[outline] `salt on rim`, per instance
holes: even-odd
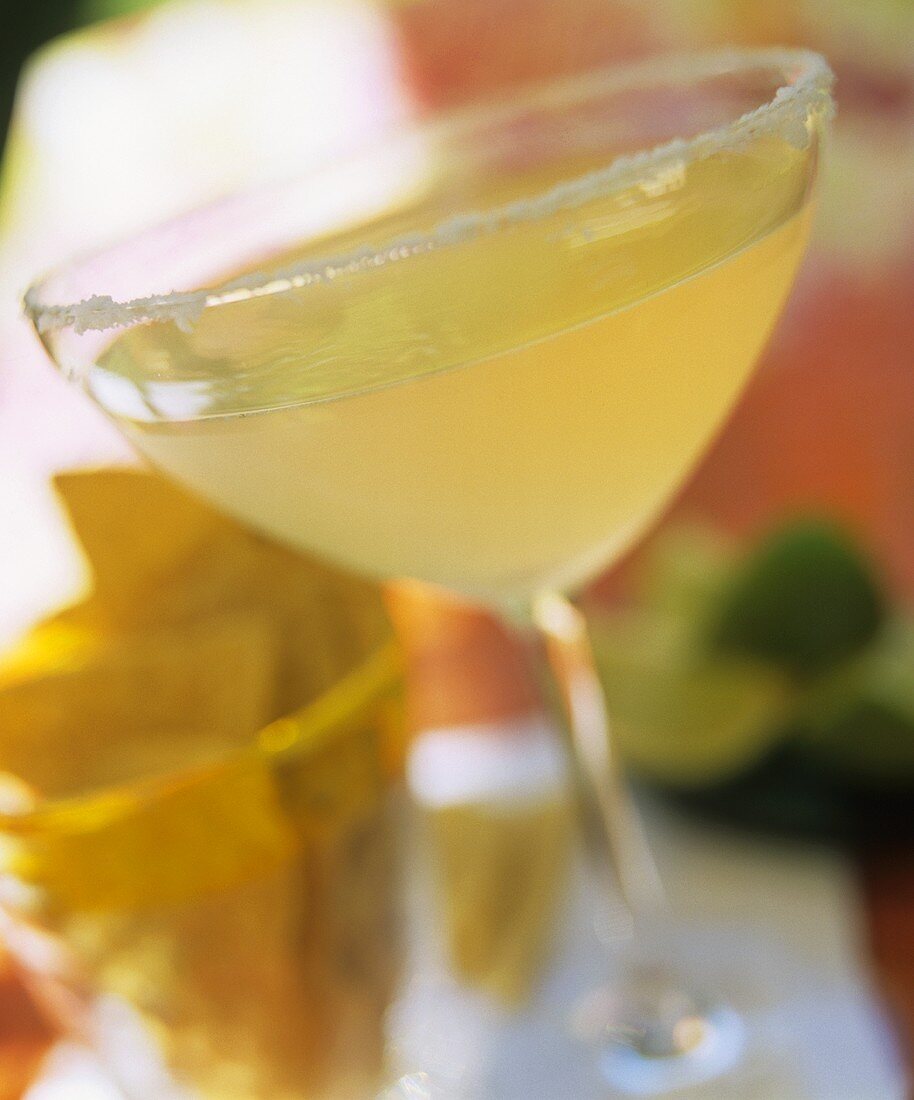
[[[607,166],[556,185],[530,199],[517,200],[483,211],[472,211],[450,217],[424,235],[412,234],[394,238],[377,248],[367,248],[269,273],[258,272],[209,288],[118,301],[98,294],[71,305],[42,304],[39,294],[47,279],[32,286],[23,297],[25,311],[40,334],[71,327],[78,334],[167,320],[188,331],[206,308],[307,287],[473,239],[527,221],[535,221],[637,184],[647,172],[661,171],[673,164],[694,163],[726,150],[740,149],[763,133],[782,129],[787,141],[801,148],[809,141],[806,123],[809,112],[817,107],[826,120],[834,111],[830,93],[835,78],[824,57],[807,49],[770,48],[730,49],[649,60],[551,84],[523,95],[524,106],[574,101],[591,90],[615,93],[653,85],[687,85],[747,69],[781,70],[788,78],[768,101],[728,123],[686,139],[676,138],[652,148],[614,158]],[[510,100],[453,113],[442,121],[424,125],[426,133],[471,129],[481,118],[494,119],[517,112],[517,103]]]

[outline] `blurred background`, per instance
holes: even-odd
[[[644,55],[724,44],[802,44],[824,52],[837,73],[839,113],[823,182],[815,240],[790,306],[734,416],[668,514],[632,556],[596,583],[586,597],[601,667],[627,763],[671,832],[695,828],[711,847],[745,836],[759,855],[757,874],[779,881],[767,853],[781,853],[792,869],[780,903],[796,923],[816,919],[815,904],[845,907],[849,983],[879,990],[875,1003],[888,1080],[914,1047],[914,448],[914,5],[907,0],[452,0],[167,0],[47,0],[7,14],[0,64],[0,123],[5,128],[0,208],[0,639],[12,646],[39,618],[82,593],[88,572],[49,481],[59,470],[135,461],[114,429],[52,373],[18,312],[18,297],[33,276],[60,260],[226,193],[278,177],[306,151],[315,165],[410,118],[523,82]],[[0,1097],[46,1096],[35,1083],[57,1033],[7,965],[0,998]],[[424,697],[458,699],[443,718],[466,722],[466,703],[511,712],[514,688],[489,684],[480,696],[467,685],[486,672],[428,673]],[[713,635],[726,637],[746,658],[736,674],[717,656]],[[890,1093],[865,1082],[834,1100],[875,1100]],[[657,644],[658,625],[677,623],[676,644]],[[816,876],[841,884],[813,901]],[[437,644],[437,662],[455,661],[455,647]],[[469,611],[460,629],[487,630]],[[103,1095],[97,1082],[84,1084],[86,1098]],[[490,639],[492,661],[507,659]],[[415,622],[406,600],[399,619]]]

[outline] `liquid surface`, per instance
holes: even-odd
[[[164,322],[137,328],[114,342],[89,382],[104,398],[120,387],[126,430],[153,462],[215,503],[273,535],[369,574],[415,576],[500,605],[521,603],[541,586],[573,587],[621,552],[665,504],[731,407],[785,300],[809,232],[807,190],[812,152],[765,133],[748,146],[675,167],[630,188],[445,247],[319,285],[207,310],[189,333]],[[434,223],[443,201],[434,190],[403,199],[404,209],[314,247],[316,255],[370,243],[408,224]],[[534,190],[524,166],[508,165],[473,184],[476,205],[484,208]],[[540,185],[556,169],[536,169]]]

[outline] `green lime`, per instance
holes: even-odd
[[[755,661],[711,655],[695,642],[693,630],[686,619],[629,614],[599,620],[592,629],[596,658],[606,692],[614,733],[628,764],[637,774],[673,787],[692,788],[722,781],[751,768],[780,739],[787,691],[783,675]]]
[[[714,615],[730,581],[734,556],[732,548],[714,532],[705,527],[685,526],[668,530],[653,545],[642,576],[639,592],[642,605],[660,614],[690,619],[697,630],[702,629]]]
[[[865,652],[824,677],[805,693],[801,703],[803,749],[809,757],[854,784],[908,785],[914,782],[914,621],[897,619],[891,622]]]
[[[716,627],[711,632],[711,641],[722,652],[769,661],[799,677],[815,676],[833,668],[865,647],[876,635],[887,613],[883,594],[864,555],[840,528],[822,521],[803,519],[773,533],[757,547],[735,573],[719,609]]]

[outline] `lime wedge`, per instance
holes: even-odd
[[[674,787],[694,787],[718,782],[742,772],[756,763],[781,736],[788,687],[780,673],[754,661],[710,655],[696,642],[690,624],[681,619],[629,614],[597,622],[592,629],[595,652],[606,693],[614,732],[629,767],[642,776]]]
[[[898,619],[892,621],[865,653],[835,670],[807,692],[802,702],[802,731],[804,751],[818,763],[857,785],[905,785],[914,782],[914,621]]]

